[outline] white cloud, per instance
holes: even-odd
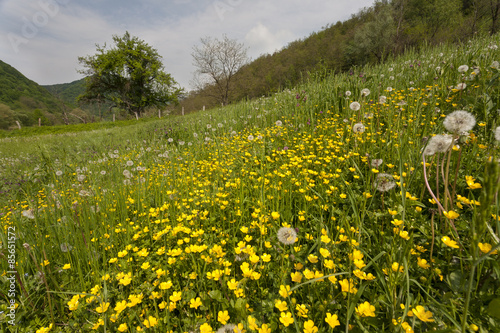
[[[278,31],[273,34],[266,26],[260,22],[255,26],[246,34],[245,39],[245,45],[251,50],[253,55],[259,56],[267,53],[271,54],[285,46],[288,42],[294,38],[293,33],[287,30],[283,29]]]

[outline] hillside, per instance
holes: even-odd
[[[271,54],[264,54],[240,69],[233,84],[230,97],[232,103],[242,100],[266,96],[283,89],[290,88],[308,79],[313,75],[324,75],[329,72],[337,73],[349,71],[363,65],[382,63],[409,50],[418,49],[425,45],[438,45],[444,42],[462,43],[477,35],[495,34],[498,30],[500,13],[500,1],[438,0],[429,1],[415,0],[384,0],[375,2],[373,6],[362,10],[346,21],[333,23],[316,32],[300,40],[293,41],[281,50]],[[209,107],[221,104],[213,98],[209,98],[212,86],[206,86],[202,90],[191,93],[190,97],[182,102],[179,108],[184,107],[186,111],[200,110],[203,105]]]
[[[0,128],[6,129],[15,125],[18,120],[22,126],[30,126],[38,123],[38,118],[42,118],[42,125],[48,125],[63,123],[63,112],[64,108],[63,104],[46,89],[26,77],[16,69],[8,64],[0,60]]]
[[[73,82],[60,84],[48,85],[42,86],[50,92],[50,93],[59,98],[65,103],[73,107],[78,107],[77,98],[79,95],[84,93],[85,89],[85,80],[83,77],[82,79],[73,81]]]

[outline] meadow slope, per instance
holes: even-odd
[[[500,332],[499,204],[498,123],[500,104],[500,36],[477,39],[461,46],[449,45],[408,53],[383,65],[352,69],[350,73],[332,76],[318,74],[299,87],[269,97],[212,110],[124,127],[84,132],[0,139],[1,271],[0,325],[5,332],[336,332]]]

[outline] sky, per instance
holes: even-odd
[[[362,8],[371,6],[374,0],[140,0],[0,0],[0,59],[14,67],[30,79],[42,85],[72,82],[84,76],[77,71],[82,69],[77,57],[96,54],[96,45],[112,46],[112,35],[122,36],[126,31],[144,41],[157,50],[162,57],[165,70],[186,90],[192,90],[191,82],[195,71],[191,55],[195,45],[200,45],[200,38],[207,37],[222,39],[223,35],[244,44],[250,59],[255,59],[264,54],[272,54],[298,39],[302,39],[330,24],[348,19]]]

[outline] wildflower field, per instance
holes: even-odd
[[[112,129],[32,137],[3,138],[0,142],[0,188],[1,258],[0,323],[2,332],[342,332],[500,332],[500,223],[499,184],[500,35],[460,44],[409,52],[382,65],[359,68],[339,75],[314,74],[302,86],[267,97],[218,109]]]

